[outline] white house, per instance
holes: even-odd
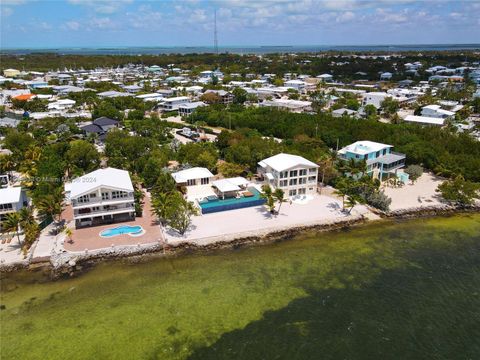
[[[112,168],[106,168],[97,170],[73,180],[70,189],[70,198],[73,209],[76,228],[77,227],[96,225],[115,222],[132,220],[135,218],[134,195],[134,189],[128,171]]]
[[[441,126],[445,125],[445,118],[432,117],[428,116],[423,116],[407,115],[404,119],[405,122],[414,123],[422,125]]]
[[[193,167],[195,168],[185,169],[171,174],[178,186],[189,186],[202,185],[206,185],[210,184],[213,180],[214,176],[208,169],[200,167]]]
[[[381,103],[388,97],[392,97],[391,95],[383,92],[371,92],[363,94],[362,106],[371,105],[375,106],[377,109],[381,108]]]
[[[206,104],[204,102],[200,101],[197,102],[185,103],[178,106],[178,109],[179,115],[184,116],[188,116],[192,114],[198,107],[206,106]]]
[[[383,72],[385,73],[381,73],[380,78],[382,80],[390,80],[392,78],[393,74],[389,72]]]
[[[7,187],[5,188],[0,188],[0,231],[3,223],[8,213],[13,213],[18,211],[26,205],[27,201],[25,194],[20,187]]]
[[[454,112],[442,109],[439,105],[427,105],[429,106],[424,106],[422,109],[421,115],[427,117],[439,118],[443,118],[444,119],[453,117],[455,114]]]
[[[312,194],[316,193],[317,187],[318,165],[300,156],[281,153],[263,160],[258,163],[258,173],[263,176],[267,183],[274,188],[279,188],[283,190],[287,196],[292,197],[298,195]]]
[[[284,82],[284,87],[291,88],[296,90],[300,92],[304,90],[306,86],[306,84],[304,81],[298,80],[289,80]]]
[[[75,104],[76,103],[74,100],[66,99],[61,99],[57,101],[49,104],[48,105],[48,109],[51,110],[66,110],[72,108]]]
[[[189,97],[183,96],[180,96],[176,97],[166,98],[161,102],[161,106],[163,110],[168,111],[174,111],[179,109],[179,106],[187,103],[191,101],[190,100]]]
[[[315,77],[317,78],[324,82],[329,82],[333,80],[333,75],[329,74],[322,74]]]

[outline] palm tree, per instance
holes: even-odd
[[[342,197],[342,210],[345,210],[345,198],[349,195],[350,191],[350,187],[348,183],[346,178],[343,178],[339,180],[335,186],[336,190],[335,189],[334,193],[339,196]]]
[[[171,212],[173,204],[173,199],[170,193],[157,193],[153,195],[151,201],[152,211],[157,217],[163,226],[167,222],[168,214]]]
[[[72,237],[73,233],[71,229],[67,227],[65,230],[65,233],[67,237],[68,238],[70,243],[72,242]]]
[[[348,214],[351,214],[351,212],[356,205],[364,202],[362,198],[360,196],[356,195],[348,195],[347,197],[346,204],[349,209]]]
[[[38,211],[41,217],[45,219],[47,218],[51,218],[55,221],[60,220],[59,218],[62,212],[62,206],[61,199],[60,202],[57,195],[53,194],[46,195],[38,201],[37,206]]]
[[[273,192],[271,187],[269,186],[271,185],[263,185],[262,188],[263,193],[260,196],[261,198],[266,199],[266,205],[269,209],[270,213],[272,213],[272,215],[275,211],[275,200],[273,196]]]
[[[35,218],[33,214],[33,208],[31,207],[24,207],[18,212],[20,219],[21,227],[24,229],[35,224],[36,224]]]
[[[17,211],[12,213],[8,213],[5,218],[2,224],[2,232],[6,233],[13,232],[17,235],[18,241],[21,245],[21,241],[19,236],[21,220],[20,215]]]
[[[283,203],[289,201],[285,198],[284,193],[284,192],[282,189],[278,188],[273,192],[273,198],[279,203],[279,207],[278,208],[277,213],[280,213],[280,211],[282,204]]]

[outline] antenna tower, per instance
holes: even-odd
[[[215,8],[214,13],[214,50],[217,55],[218,55],[218,45],[217,28],[217,19],[216,14],[217,12]]]

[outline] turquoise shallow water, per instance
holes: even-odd
[[[40,273],[22,272],[2,277],[1,286],[1,341],[0,354],[2,359],[349,359],[479,359],[480,352],[480,214],[399,222],[385,222],[333,233],[307,233],[285,242],[202,255],[189,255],[177,258],[151,260],[141,264],[115,262],[99,265],[80,277],[51,282]]]

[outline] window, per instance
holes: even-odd
[[[306,169],[302,169],[300,170],[299,171],[299,176],[303,176],[307,175],[307,171]]]
[[[364,159],[367,160],[368,160],[368,154],[366,154],[365,156],[364,154]]]
[[[316,180],[316,176],[309,176],[308,179],[309,182],[315,182]]]
[[[297,185],[297,179],[290,179],[289,185],[292,186],[293,185]]]
[[[107,192],[102,192],[102,200],[109,200],[110,196],[109,198],[109,193]]]
[[[298,171],[296,170],[292,170],[294,171],[290,171],[290,177],[297,177],[298,175]]]
[[[281,187],[286,187],[288,184],[288,180],[280,180],[279,185]]]
[[[299,178],[299,179],[298,183],[301,184],[299,185],[306,184],[307,179],[305,178]]]
[[[128,193],[124,191],[112,191],[112,199],[117,199],[126,198],[128,195]]]
[[[78,203],[85,203],[89,202],[89,197],[88,195],[85,195],[81,196],[77,199]]]
[[[284,178],[288,177],[288,172],[286,171],[282,171],[284,172],[280,172],[280,178]]]
[[[310,168],[309,171],[310,175],[311,174],[317,173],[317,169],[315,168]]]
[[[201,183],[202,185],[206,185],[209,184],[209,178],[207,177],[208,178],[203,178],[201,179]]]
[[[383,151],[383,155],[386,155],[387,153],[387,149],[384,149]]]
[[[302,188],[298,189],[298,194],[303,194],[301,195],[306,194],[306,188]]]
[[[377,151],[376,153],[376,157],[379,157],[381,155],[381,151]]]
[[[289,196],[295,196],[297,194],[297,190],[290,190],[289,192]]]
[[[13,210],[13,207],[11,203],[7,203],[9,204],[0,204],[0,210]]]
[[[91,198],[96,198],[96,193],[90,193],[89,196]]]
[[[187,186],[197,185],[196,184],[196,180],[194,179],[190,179],[188,180],[187,181]]]

